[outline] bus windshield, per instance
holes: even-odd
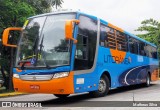
[[[43,17],[30,18],[26,26],[22,32],[18,46],[16,58],[16,67],[22,67],[20,66],[29,67],[43,67],[47,66],[54,67],[58,66],[69,65],[70,61],[71,45],[70,41],[65,39],[65,33],[64,29],[65,25],[65,21],[68,19],[74,19],[76,15],[72,14],[55,14],[57,15],[41,16]]]

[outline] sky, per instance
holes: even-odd
[[[160,0],[63,0],[64,2],[62,6],[63,9],[66,9],[79,10],[85,13],[93,15],[98,17],[102,19],[127,31],[134,34],[140,33],[133,30],[137,29],[140,25],[141,27],[141,21],[152,18],[160,22]]]

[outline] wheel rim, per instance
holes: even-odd
[[[150,80],[148,76],[147,79],[147,85],[150,85]]]
[[[98,91],[102,93],[105,92],[106,88],[106,84],[104,80],[102,78],[99,82],[99,84]]]

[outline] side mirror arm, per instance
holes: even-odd
[[[66,39],[69,40],[69,39],[74,41],[75,45],[78,41],[77,40],[73,38],[72,34],[73,30],[73,23],[75,22],[77,25],[78,23],[79,25],[80,21],[76,19],[71,19],[73,20],[67,20],[65,26],[65,31]]]

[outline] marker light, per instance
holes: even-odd
[[[14,79],[15,78],[19,78],[19,75],[17,74],[13,74]]]

